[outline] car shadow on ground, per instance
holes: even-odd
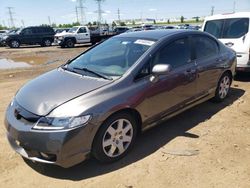
[[[208,101],[190,109],[163,123],[149,130],[142,134],[138,137],[134,147],[132,149],[124,158],[116,162],[108,164],[100,164],[99,162],[92,158],[80,164],[73,167],[67,169],[57,166],[44,164],[34,163],[30,161],[26,160],[25,161],[30,167],[39,173],[47,176],[59,179],[66,179],[76,181],[86,179],[104,174],[120,169],[136,162],[152,154],[159,149],[165,145],[173,139],[180,136],[190,137],[194,139],[199,139],[199,135],[195,135],[187,132],[188,131],[200,123],[205,121],[209,119],[221,110],[232,104],[242,96],[245,92],[244,90],[236,88],[232,88],[231,92],[229,97],[221,103],[216,103]]]
[[[246,82],[250,82],[250,72],[238,72],[235,77],[236,82],[237,81]]]

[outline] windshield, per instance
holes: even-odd
[[[17,30],[16,33],[19,34],[20,34],[23,29],[24,28],[21,28]]]
[[[77,31],[78,27],[74,27],[68,30],[70,31],[67,32],[71,33],[75,33]]]
[[[122,76],[150,47],[150,46],[154,44],[154,41],[134,38],[112,38],[100,44],[94,48],[87,52],[83,54],[71,62],[67,67],[69,69],[80,69],[78,68],[84,69],[88,69],[107,76]]]

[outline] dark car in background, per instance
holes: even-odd
[[[113,33],[117,35],[123,33],[129,30],[129,28],[125,27],[116,27],[117,28],[114,28],[113,32],[115,32]]]
[[[109,162],[117,160],[125,156],[131,148],[135,141],[137,133],[147,129],[192,107],[211,98],[217,101],[223,101],[228,95],[235,71],[236,61],[236,53],[225,46],[210,34],[197,31],[171,29],[171,30],[137,31],[118,35],[96,45],[65,64],[29,82],[20,89],[8,107],[6,113],[5,124],[7,131],[7,136],[10,144],[14,150],[24,157],[33,161],[59,165],[65,167],[70,167],[84,160],[91,154],[98,160],[102,162]]]
[[[20,29],[14,33],[12,33],[3,38],[5,44],[12,48],[17,48],[24,44],[29,45],[33,45],[38,44],[42,46],[51,46],[54,40],[54,36],[55,34],[54,29],[48,26],[34,26],[32,27],[28,27]]]

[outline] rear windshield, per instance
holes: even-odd
[[[218,38],[239,38],[243,36],[247,33],[248,33],[249,27],[249,18],[233,18],[231,19],[227,19],[215,20],[207,21],[205,27],[204,31],[205,31],[213,35]]]

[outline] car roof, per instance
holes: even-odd
[[[157,30],[139,31],[135,32],[123,33],[115,37],[125,37],[138,38],[142,38],[154,40],[158,40],[165,37],[176,34],[187,33],[185,34],[192,33],[204,33],[200,31],[189,30],[173,29],[169,29],[171,30]]]
[[[213,20],[222,19],[237,18],[241,18],[243,17],[250,18],[250,12],[238,12],[236,13],[231,13],[219,14],[211,16],[206,17],[205,20]]]

